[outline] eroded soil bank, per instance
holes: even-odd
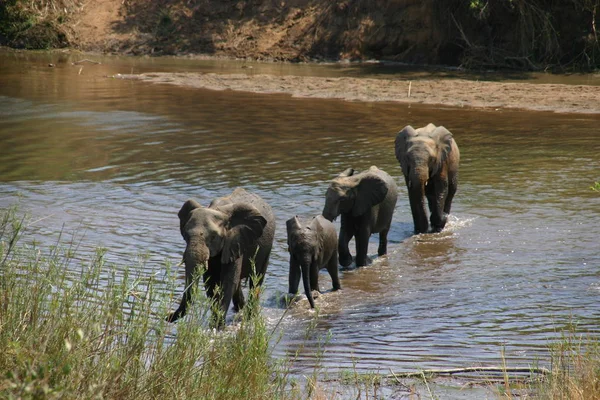
[[[280,76],[260,74],[168,73],[144,73],[146,74],[116,75],[117,78],[214,90],[229,90],[268,94],[269,93],[286,94],[295,97],[318,98],[335,98],[350,101],[381,102],[392,102],[439,105],[454,107],[465,107],[486,108],[496,110],[507,109],[524,109],[538,111],[550,111],[562,113],[580,113],[593,114],[600,113],[600,86],[551,84],[510,83],[453,79],[404,80],[338,77]]]

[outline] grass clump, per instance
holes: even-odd
[[[19,240],[26,232],[23,219],[17,218],[15,210],[0,214],[0,398],[51,398],[154,399],[158,398],[247,399],[291,398],[284,376],[288,374],[284,367],[273,362],[269,348],[269,333],[260,312],[242,313],[240,322],[233,328],[220,333],[208,328],[210,304],[200,289],[195,292],[194,306],[187,317],[175,325],[164,320],[173,299],[174,278],[168,284],[154,276],[145,276],[133,269],[120,269],[106,262],[106,250],[99,249],[88,262],[76,259],[77,245],[73,242],[44,249],[34,244],[21,245]],[[256,297],[251,295],[248,304],[248,309],[259,307]]]
[[[562,340],[550,346],[552,366],[548,381],[541,388],[539,398],[578,400],[600,399],[600,343],[597,338],[588,338],[571,332],[563,335]]]

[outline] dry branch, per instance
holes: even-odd
[[[392,373],[386,376],[388,378],[413,378],[426,376],[451,375],[465,373],[480,372],[503,373],[525,373],[546,375],[550,373],[549,369],[531,367],[527,368],[523,367],[506,368],[502,367],[469,367],[465,368],[443,369],[436,369],[424,370],[417,372],[403,372],[405,373],[389,371]]]

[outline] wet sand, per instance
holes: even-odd
[[[481,108],[497,110],[506,109],[518,109],[564,113],[574,113],[595,114],[600,113],[600,86],[553,84],[511,83],[457,79],[435,79],[413,80],[358,78],[341,77],[337,78],[296,76],[280,76],[260,74],[170,73],[146,73],[129,75],[116,75],[115,78],[139,80],[147,82],[167,84],[213,90],[229,90],[269,94],[287,94],[294,97],[340,99],[348,101],[379,102],[395,102],[460,107]]]

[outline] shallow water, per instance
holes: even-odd
[[[98,247],[108,248],[107,259],[120,265],[135,265],[143,258],[143,273],[162,275],[165,263],[178,264],[185,245],[179,234],[177,210],[191,196],[206,204],[240,185],[261,195],[274,207],[278,225],[262,305],[271,327],[281,319],[282,336],[275,346],[276,356],[293,355],[298,373],[309,373],[317,363],[331,370],[350,369],[382,372],[501,364],[502,351],[510,366],[528,366],[537,360],[548,363],[547,345],[572,323],[582,332],[598,335],[600,318],[600,195],[588,189],[600,176],[599,116],[506,111],[487,111],[291,98],[287,96],[196,90],[107,78],[113,74],[158,71],[206,71],[239,72],[244,63],[217,61],[99,57],[103,64],[70,64],[83,56],[56,53],[19,53],[0,51],[0,208],[16,205],[33,217],[28,238],[53,245],[61,231],[67,236],[77,231],[80,255],[90,254]],[[375,164],[395,177],[401,190],[390,235],[389,255],[367,267],[341,272],[342,291],[324,294],[317,300],[320,310],[315,330],[305,333],[316,317],[303,300],[285,314],[275,299],[288,288],[285,221],[294,214],[312,216],[321,212],[329,179],[350,166],[361,171]],[[440,234],[412,236],[412,220],[401,172],[393,153],[394,134],[405,125],[421,126],[431,122],[448,127],[454,134],[461,151],[460,183],[448,228]],[[383,72],[372,67],[254,64],[253,72],[331,76],[350,75],[377,76]],[[321,288],[331,287],[326,270],[321,272]],[[377,252],[376,236],[370,243],[370,255]],[[595,76],[579,77],[595,83]],[[401,76],[405,71],[383,71]]]

